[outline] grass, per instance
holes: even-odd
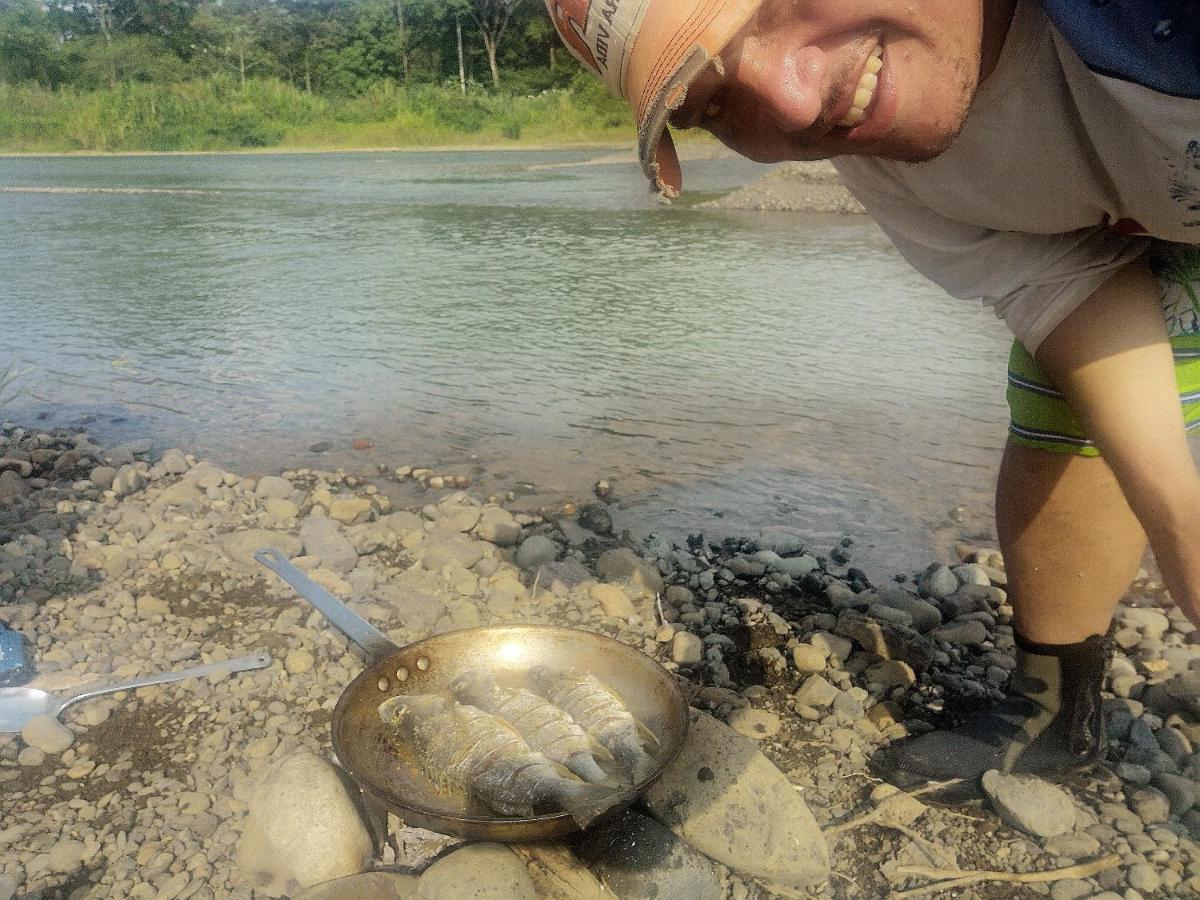
[[[632,141],[635,133],[625,106],[596,90],[551,90],[528,96],[495,94],[476,89],[463,96],[458,88],[432,85],[403,87],[383,81],[353,99],[312,95],[274,79],[250,79],[244,90],[230,78],[163,84],[129,83],[88,92],[66,89],[55,91],[29,85],[0,85],[0,152],[132,151],[201,151],[255,148],[332,149],[547,143],[563,144]]]

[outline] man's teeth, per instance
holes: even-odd
[[[851,127],[860,123],[865,118],[866,110],[872,101],[875,90],[878,84],[878,73],[882,67],[882,46],[877,46],[868,60],[865,70],[856,89],[852,106],[840,122],[842,126]]]

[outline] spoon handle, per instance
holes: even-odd
[[[153,674],[118,683],[99,686],[89,686],[61,699],[57,711],[51,714],[56,715],[75,703],[100,695],[147,686],[174,682],[224,671],[237,672],[264,668],[272,663],[272,657],[264,651],[254,654],[211,663],[179,671]]]

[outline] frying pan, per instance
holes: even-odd
[[[523,817],[500,816],[479,801],[451,796],[423,774],[419,761],[380,719],[376,710],[384,700],[397,695],[446,691],[454,677],[479,666],[521,672],[539,664],[576,668],[592,673],[619,694],[629,710],[655,735],[654,768],[645,779],[620,791],[609,814],[631,805],[656,781],[681,748],[687,732],[688,706],[674,677],[641,651],[610,638],[577,629],[536,625],[502,625],[467,629],[440,634],[400,647],[292,565],[280,551],[264,547],[254,558],[289,584],[367,655],[369,664],[342,692],[331,717],[332,744],[340,763],[365,794],[409,824],[472,840],[523,842],[551,839],[580,829],[568,813],[556,812]]]

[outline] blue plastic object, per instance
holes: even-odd
[[[0,623],[0,687],[11,687],[21,685],[32,679],[34,670],[31,647],[23,635],[6,627],[3,623]]]

